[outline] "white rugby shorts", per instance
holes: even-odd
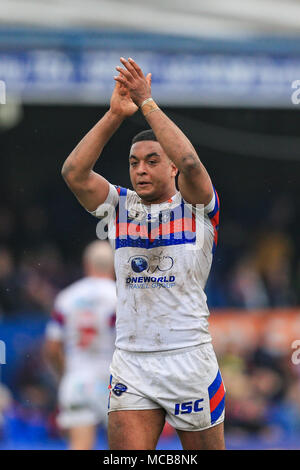
[[[107,404],[109,395],[107,389],[107,376],[102,377],[94,373],[79,372],[67,373],[62,379],[59,387],[58,396],[58,402],[59,412],[57,418],[57,423],[60,428],[65,429],[84,425],[94,425],[101,424],[106,427],[107,425]]]
[[[116,349],[114,353],[110,369],[111,375],[109,387],[110,391],[108,412],[123,410],[129,410],[164,409],[166,413],[166,421],[176,429],[187,431],[200,431],[216,425],[224,421],[225,407],[225,389],[215,353],[211,343],[206,343],[195,347],[161,352],[132,352]]]

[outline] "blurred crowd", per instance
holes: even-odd
[[[287,440],[299,436],[300,430],[300,369],[299,364],[294,364],[291,358],[291,353],[287,348],[281,349],[265,334],[258,342],[254,348],[250,348],[245,344],[228,344],[225,351],[220,355],[220,366],[227,390],[226,411],[226,420],[225,424],[227,433],[238,436],[253,435],[267,442],[280,442],[282,438]]]
[[[37,206],[26,209],[21,226],[15,214],[7,208],[0,209],[0,318],[11,315],[26,312],[35,313],[39,315],[48,315],[52,308],[53,299],[61,289],[74,280],[80,277],[80,257],[77,261],[76,256],[69,263],[64,259],[61,248],[57,242],[48,237],[49,223],[46,210]]]
[[[260,207],[254,218],[250,213],[243,214],[241,209],[241,216],[232,220],[229,213],[220,226],[220,242],[207,287],[208,301],[211,307],[231,307],[249,310],[253,309],[295,306],[300,304],[300,262],[297,226],[297,202],[285,194],[279,194],[274,200],[270,207],[265,208],[264,213]],[[255,200],[252,205],[256,208],[260,205]]]

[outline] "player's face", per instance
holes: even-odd
[[[175,177],[177,170],[175,166],[169,159],[159,143],[154,141],[141,141],[132,145],[129,158],[130,172],[130,176],[133,187],[137,194],[146,202],[153,203],[157,203],[165,201],[174,194],[175,186]]]

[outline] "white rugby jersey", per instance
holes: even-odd
[[[111,185],[106,201],[91,213],[101,219],[97,228],[100,233],[106,223],[108,227],[108,235],[115,253],[115,268],[117,284],[116,347],[130,351],[161,351],[189,347],[211,341],[207,318],[209,314],[204,289],[211,266],[213,254],[217,242],[219,218],[219,201],[216,190],[210,203],[206,206],[193,206],[185,202],[179,192],[166,202],[160,204],[144,205],[135,191]]]
[[[85,277],[69,286],[59,293],[55,301],[51,318],[46,328],[46,337],[53,340],[62,341],[64,345],[66,372],[94,372],[108,371],[108,367],[114,351],[115,333],[116,291],[115,281],[109,279],[93,277]]]

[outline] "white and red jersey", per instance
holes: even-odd
[[[206,207],[187,204],[179,192],[166,202],[159,204],[144,205],[135,191],[111,185],[105,202],[96,209],[92,214],[101,219],[99,225],[107,224],[109,238],[115,253],[115,268],[118,299],[116,321],[116,347],[129,351],[161,351],[194,346],[211,341],[207,319],[209,315],[204,289],[210,271],[214,249],[217,243],[219,219],[219,200],[215,189],[212,200]]]
[[[93,277],[85,277],[60,292],[55,301],[51,319],[48,323],[46,330],[46,338],[59,341],[64,344],[66,373],[71,373],[80,371],[97,373],[103,371],[107,372],[114,351],[115,333],[116,289],[115,281],[109,279]]]

